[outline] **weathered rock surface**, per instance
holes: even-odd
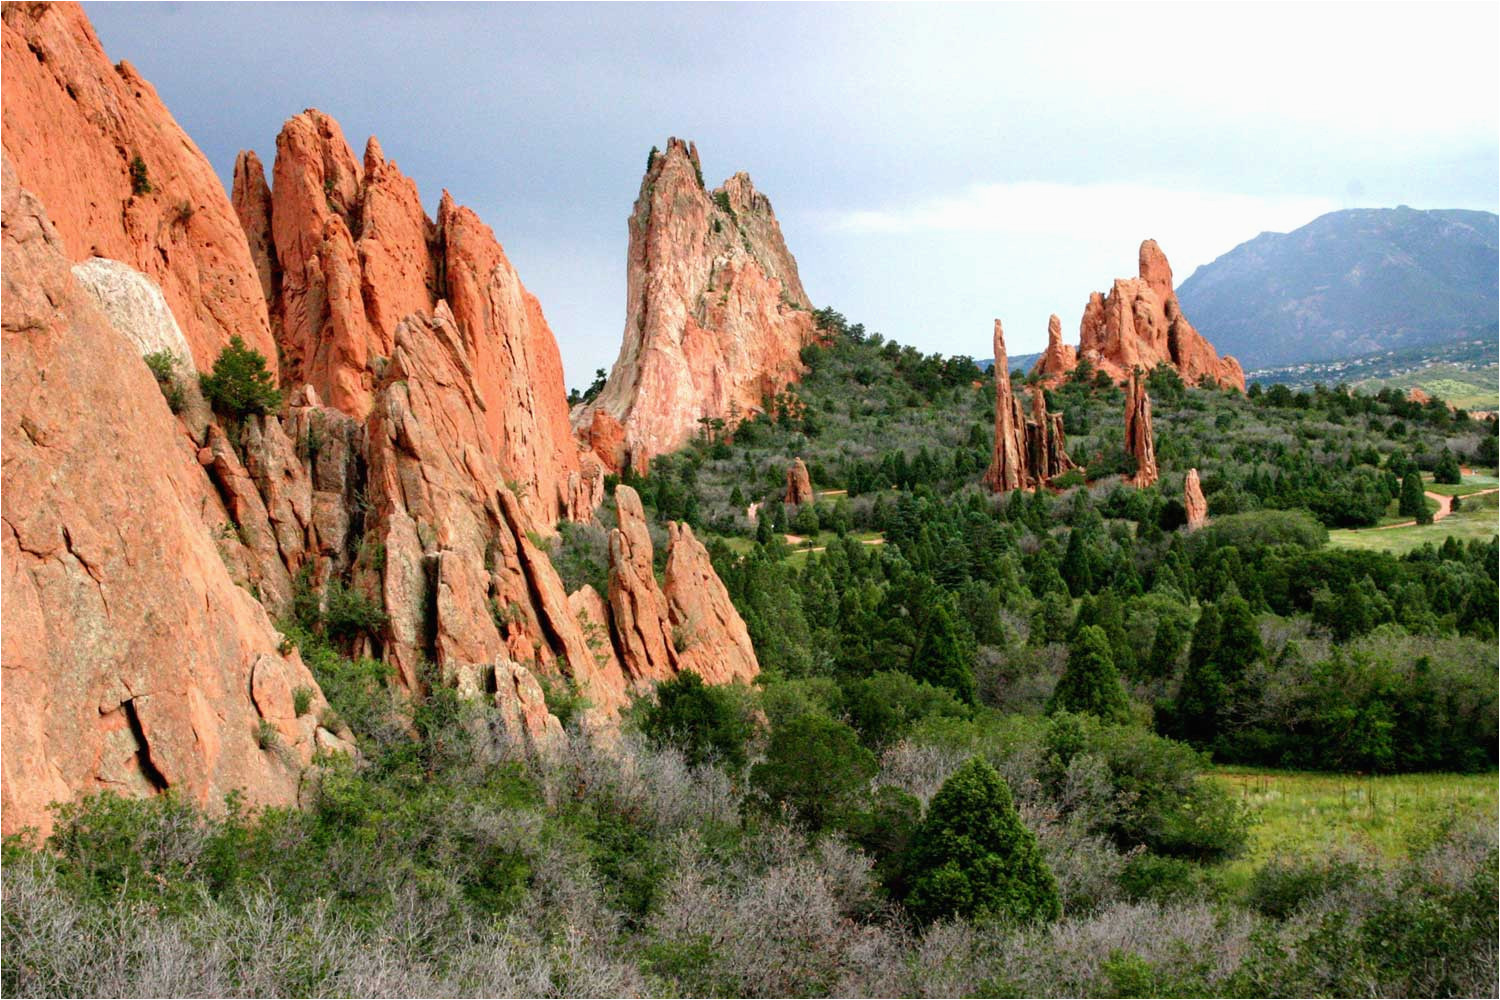
[[[76,263],[96,256],[122,261],[148,276],[160,287],[184,335],[197,369],[207,371],[233,333],[270,359],[276,355],[261,284],[243,229],[212,167],[171,116],[153,89],[127,61],[111,65],[80,6],[72,3],[6,3],[3,9],[3,147],[21,183],[44,203],[68,258]]]
[[[325,705],[308,670],[271,625],[305,593],[348,587],[375,610],[348,644],[354,653],[385,659],[416,698],[433,682],[492,695],[509,738],[543,754],[566,738],[542,687],[567,683],[589,700],[582,729],[605,738],[630,697],[688,668],[712,680],[749,680],[758,669],[748,633],[690,528],[671,525],[664,590],[656,581],[650,534],[637,496],[622,488],[607,603],[589,587],[569,595],[547,554],[545,537],[559,517],[588,520],[603,499],[605,474],[626,460],[624,427],[602,410],[591,423],[605,447],[581,452],[568,423],[557,344],[490,230],[444,195],[435,224],[423,215],[416,191],[372,141],[357,162],[331,119],[312,110],[289,121],[279,140],[273,190],[253,153],[236,162],[233,209],[220,189],[206,221],[231,220],[237,256],[225,257],[218,227],[183,238],[141,234],[129,200],[119,245],[107,207],[109,155],[84,165],[47,112],[45,85],[63,88],[103,55],[77,8],[5,7],[4,348],[4,830],[47,824],[46,803],[101,788],[146,795],[169,787],[206,806],[241,786],[252,803],[293,803],[313,750],[352,750],[346,737],[316,724]],[[278,347],[255,329],[280,339],[285,402],[278,412],[223,423],[206,409],[190,364],[177,373],[190,399],[175,418],[142,356],[166,349],[207,367],[231,332],[272,358]],[[105,66],[86,96],[103,117],[79,142],[156,127],[133,147],[147,150],[153,183],[186,183],[201,159],[144,86],[121,111],[115,80],[136,86],[132,72]],[[40,128],[88,204],[62,198],[74,231],[111,259],[86,259],[53,228],[11,168],[12,147],[37,168],[30,127]],[[737,177],[723,191],[751,246],[780,242],[768,205]],[[803,298],[790,258],[769,254],[741,266]],[[253,305],[250,319],[236,320],[216,276],[228,273]],[[18,95],[40,94],[36,107],[12,114],[12,79]],[[153,163],[170,151],[187,165],[160,176]],[[297,687],[312,689],[312,710],[296,714]]]
[[[706,549],[695,537],[690,526],[673,522],[669,527],[670,546],[665,569],[665,592],[677,647],[676,668],[679,672],[689,670],[697,672],[706,683],[752,682],[759,672],[758,661],[746,627],[724,585],[715,572]]]
[[[994,322],[993,336],[995,392],[995,437],[992,461],[985,477],[985,483],[995,492],[1008,492],[1026,487],[1030,481],[1026,455],[1025,436],[1025,420],[1020,401],[1012,392],[1011,377],[1001,321],[997,318]]]
[[[762,408],[765,399],[801,377],[800,350],[817,337],[809,301],[768,199],[740,172],[711,193],[704,188],[696,148],[673,137],[664,153],[653,154],[629,223],[627,314],[621,352],[601,393],[572,414],[573,427],[597,449],[601,437],[595,415],[601,409],[623,427],[624,463],[613,447],[600,451],[600,458],[613,469],[627,463],[643,471],[653,457],[679,447],[700,429],[700,418],[721,419],[731,423]]]
[[[1130,481],[1138,487],[1144,488],[1154,484],[1159,476],[1154,449],[1154,437],[1151,414],[1151,400],[1139,372],[1133,372],[1129,377],[1125,410],[1125,442],[1127,451],[1136,459],[1138,469]]]
[[[1108,294],[1092,293],[1081,320],[1079,346],[1073,358],[1060,346],[1060,327],[1056,351],[1049,328],[1049,347],[1032,371],[1054,381],[1071,372],[1079,360],[1086,360],[1121,383],[1137,368],[1149,371],[1161,362],[1173,366],[1189,385],[1207,380],[1245,390],[1244,372],[1233,357],[1220,358],[1210,343],[1190,324],[1182,312],[1175,293],[1170,265],[1154,240],[1147,240],[1140,244],[1137,279],[1116,279]]]
[[[1001,321],[996,318],[994,328],[994,371],[996,387],[994,455],[984,481],[996,493],[1025,488],[1040,489],[1054,477],[1075,466],[1067,454],[1062,413],[1048,413],[1044,391],[1039,385],[1032,392],[1031,419],[1027,419],[1020,398],[1013,392]]]
[[[251,804],[294,802],[301,772],[314,751],[322,694],[296,654],[279,655],[279,638],[260,602],[233,583],[209,529],[214,499],[193,452],[130,337],[114,328],[71,274],[63,241],[36,198],[24,190],[6,157],[3,182],[4,522],[3,769],[4,832],[51,825],[47,804],[97,789],[139,794],[171,788],[199,805],[217,804],[231,789],[243,789]],[[290,708],[297,686],[313,691],[313,708],[301,718]]]
[[[1055,313],[1049,317],[1048,332],[1048,344],[1043,354],[1034,367],[1033,371],[1042,374],[1064,374],[1072,371],[1077,365],[1077,350],[1063,342],[1060,319]]]
[[[1189,530],[1195,530],[1206,523],[1208,511],[1207,503],[1202,491],[1197,468],[1187,471],[1184,484],[1184,505],[1187,515],[1187,526]]]
[[[788,467],[786,477],[786,486],[783,499],[785,504],[798,505],[815,500],[809,472],[803,460],[799,457],[795,459],[792,465]]]
[[[417,189],[371,137],[362,161],[356,160],[336,121],[312,108],[288,120],[278,137],[266,249],[273,280],[262,270],[263,284],[276,290],[270,303],[289,381],[311,385],[328,404],[360,420],[372,410],[377,383],[394,350],[397,327],[410,315],[431,317],[439,301],[445,301],[458,332],[488,438],[503,479],[512,484],[537,530],[548,531],[560,517],[588,517],[603,494],[582,468],[568,419],[560,354],[537,300],[527,292],[490,229],[444,193],[435,223],[425,216]],[[264,176],[254,153],[242,152],[236,165],[234,201],[257,246],[264,236]]]
[[[654,551],[640,499],[634,488],[621,485],[615,491],[618,526],[609,536],[609,600],[615,632],[619,645],[619,658],[631,683],[666,680],[674,675],[676,652],[667,601],[655,577],[653,565]]]

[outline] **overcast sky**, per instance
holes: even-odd
[[[236,151],[254,147],[269,164],[280,123],[307,106],[337,117],[358,156],[370,133],[419,187],[431,215],[444,186],[491,224],[560,340],[569,385],[581,386],[616,357],[624,322],[626,222],[650,148],[675,135],[696,140],[709,185],[744,169],[773,203],[811,299],[923,350],[986,355],[992,317],[1003,318],[1013,355],[1041,349],[1052,311],[1072,342],[1089,292],[1133,272],[1140,239],[1157,238],[1181,282],[1196,268],[1264,230],[1287,231],[1337,207],[1496,208],[1500,160],[1499,4],[1206,4],[472,5],[122,4],[85,4],[109,56],[136,64],[228,184]]]

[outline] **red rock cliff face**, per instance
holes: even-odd
[[[567,420],[558,350],[544,319],[486,226],[444,196],[435,224],[422,214],[414,188],[372,142],[357,163],[330,118],[307,111],[282,131],[273,190],[252,153],[236,163],[233,208],[219,189],[215,209],[233,221],[237,279],[284,342],[283,407],[231,427],[208,411],[187,358],[177,374],[186,400],[175,416],[140,356],[165,347],[211,360],[228,331],[201,299],[217,286],[180,279],[211,274],[221,258],[218,241],[129,242],[114,243],[116,220],[80,212],[72,220],[86,252],[69,245],[11,168],[9,149],[35,155],[11,96],[32,94],[52,51],[104,58],[79,11],[7,7],[4,200],[3,829],[48,825],[47,804],[101,788],[142,795],[173,788],[206,806],[243,787],[252,803],[294,803],[315,749],[351,750],[347,734],[318,726],[325,704],[313,678],[270,623],[289,611],[301,580],[325,596],[334,584],[365,594],[386,618],[349,642],[354,653],[386,659],[413,696],[440,682],[494,701],[502,729],[533,752],[545,752],[565,738],[538,681],[569,682],[590,700],[584,732],[608,731],[630,695],[688,668],[713,681],[748,680],[759,670],[744,626],[691,531],[672,525],[664,589],[656,585],[646,524],[621,517],[645,561],[616,564],[610,587],[659,612],[657,645],[635,656],[630,622],[587,588],[569,596],[540,539],[560,515],[586,521],[603,498],[603,464],[576,449]],[[148,149],[170,123],[132,114],[107,120],[126,149]],[[187,163],[203,159],[174,125],[166,131]],[[173,266],[149,274],[128,265],[138,251]],[[75,162],[67,133],[52,133],[58,163]],[[298,715],[293,691],[312,689],[312,708]],[[31,49],[12,20],[42,32]],[[113,80],[107,63],[74,68]],[[185,316],[199,322],[193,346]]]
[[[517,487],[520,501],[536,527],[546,530],[561,517],[587,517],[602,497],[602,476],[583,466],[569,426],[560,353],[538,302],[524,287],[492,232],[473,212],[442,196],[436,223],[425,216],[416,187],[370,138],[362,162],[356,159],[335,120],[310,109],[288,120],[278,137],[273,185],[267,190],[259,159],[243,151],[235,167],[234,203],[254,248],[262,286],[272,292],[270,307],[289,382],[313,386],[322,401],[360,421],[371,412],[382,370],[393,354],[397,328],[409,315],[431,317],[439,301],[447,302],[483,414],[486,447],[492,450],[502,477]]]
[[[1056,338],[1049,336],[1049,348],[1032,371],[1053,380],[1064,376],[1074,368],[1078,359],[1084,359],[1122,383],[1136,367],[1148,372],[1161,362],[1175,367],[1186,383],[1197,384],[1207,379],[1245,391],[1244,372],[1234,357],[1220,357],[1209,342],[1187,321],[1176,298],[1170,265],[1154,240],[1147,240],[1140,244],[1137,279],[1117,279],[1108,294],[1092,293],[1080,324],[1080,343],[1074,358],[1060,343],[1060,329]]]
[[[704,190],[696,148],[674,138],[650,163],[629,223],[627,315],[621,352],[599,397],[573,413],[573,426],[592,442],[600,438],[595,412],[602,411],[623,427],[624,462],[643,470],[652,458],[680,446],[698,431],[701,417],[734,419],[759,410],[765,397],[801,377],[800,350],[816,337],[811,307],[767,197],[756,191],[747,175],[738,173],[713,192]],[[600,448],[600,458],[612,467],[622,456],[612,448]]]
[[[993,456],[984,481],[994,493],[1026,488],[1041,489],[1054,477],[1076,466],[1067,455],[1062,413],[1048,413],[1044,390],[1039,385],[1032,390],[1031,419],[1027,420],[1021,398],[1013,392],[1001,321],[996,319],[994,325],[995,433]]]
[[[172,788],[199,805],[217,804],[231,789],[242,788],[252,804],[291,803],[315,748],[340,742],[317,723],[325,703],[295,651],[283,656],[265,608],[233,579],[233,567],[244,555],[216,544],[227,515],[197,460],[195,447],[171,412],[130,336],[116,328],[72,276],[62,238],[35,197],[24,191],[6,158],[3,184],[4,520],[3,777],[4,832],[52,825],[47,805],[90,790],[142,794]],[[314,691],[313,705],[300,716],[292,706],[298,686]],[[263,747],[262,726],[277,734],[276,744]]]
[[[180,325],[198,369],[206,371],[234,333],[269,358],[276,357],[265,302],[246,237],[211,165],[182,131],[150,86],[127,61],[111,66],[82,10],[76,4],[6,3],[3,8],[3,143],[21,185],[38,196],[57,230],[64,251],[75,263],[96,255],[126,262],[159,285]]]

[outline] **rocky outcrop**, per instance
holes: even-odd
[[[1187,528],[1191,531],[1203,526],[1207,522],[1208,507],[1201,488],[1198,470],[1194,468],[1187,471],[1184,483],[1184,505],[1187,517]]]
[[[596,413],[603,411],[623,428],[623,458],[612,447],[598,452],[611,469],[628,464],[642,472],[654,456],[676,449],[698,432],[703,417],[733,422],[763,408],[765,399],[801,377],[800,351],[817,337],[811,306],[768,200],[741,172],[710,193],[703,185],[697,148],[673,137],[664,153],[653,152],[629,224],[627,313],[621,352],[601,393],[573,411],[573,427],[598,450],[601,436]]]
[[[1011,377],[1001,321],[997,318],[994,322],[993,336],[995,392],[995,436],[992,461],[983,481],[995,492],[1008,492],[1028,486],[1031,480],[1028,466],[1025,439],[1025,420],[1020,401],[1012,392]]]
[[[665,594],[673,627],[677,671],[695,671],[707,683],[750,683],[759,673],[758,661],[745,624],[712,566],[707,550],[696,538],[688,525],[673,523],[669,525],[669,548],[665,571]]]
[[[791,505],[798,505],[815,500],[809,472],[803,460],[799,457],[788,467],[786,475],[786,485],[782,502]]]
[[[101,256],[126,263],[159,286],[179,324],[197,369],[207,370],[234,333],[269,359],[276,356],[261,283],[244,231],[212,167],[171,116],[153,89],[127,61],[111,65],[80,6],[68,3],[6,3],[1,16],[3,40],[3,147],[20,183],[43,203],[59,237],[63,253],[74,263]]]
[[[320,739],[333,746],[339,737],[318,731],[324,700],[294,650],[285,654],[262,604],[235,583],[209,524],[225,517],[195,458],[195,451],[139,356],[138,336],[117,329],[72,275],[63,241],[38,200],[24,190],[6,157],[3,183],[4,521],[3,547],[3,830],[51,826],[47,805],[90,790],[142,794],[171,788],[198,805],[217,804],[231,790],[242,789],[251,804],[289,804]],[[296,689],[310,692],[306,712],[294,711]]]
[[[1001,321],[996,318],[994,326],[994,369],[996,388],[994,453],[984,481],[995,492],[1009,492],[1016,489],[1043,487],[1054,477],[1075,466],[1067,454],[1062,414],[1049,414],[1043,389],[1039,386],[1032,391],[1031,419],[1027,419],[1020,398],[1013,392]]]
[[[1048,344],[1042,356],[1033,367],[1033,372],[1042,375],[1061,375],[1073,371],[1077,363],[1077,350],[1063,342],[1060,319],[1055,313],[1049,317],[1048,332]]]
[[[566,739],[544,689],[566,684],[588,699],[582,729],[603,736],[634,694],[689,667],[714,680],[749,680],[758,669],[749,635],[691,530],[671,525],[664,590],[656,581],[650,535],[638,499],[625,489],[608,604],[588,587],[569,596],[548,556],[546,535],[559,517],[589,520],[603,498],[606,460],[578,450],[567,421],[558,351],[542,315],[487,227],[445,195],[434,223],[423,215],[415,190],[372,141],[356,162],[331,119],[310,110],[289,122],[279,142],[273,190],[252,153],[236,163],[233,209],[222,193],[188,238],[133,230],[150,204],[139,191],[124,206],[123,242],[114,242],[120,221],[62,194],[72,231],[86,237],[83,254],[51,225],[10,164],[13,147],[37,170],[34,124],[87,199],[104,197],[113,151],[85,165],[49,118],[47,88],[86,79],[77,101],[102,117],[77,137],[90,150],[102,134],[181,168],[152,182],[195,184],[188,168],[202,159],[144,87],[130,97],[111,88],[135,75],[89,64],[104,57],[77,8],[5,7],[4,348],[3,829],[49,825],[46,804],[102,788],[143,795],[169,788],[210,807],[239,787],[252,804],[295,803],[314,750],[353,750],[346,733],[319,727],[325,704],[310,672],[270,622],[340,598],[344,651],[385,660],[413,698],[440,682],[494,701],[506,737],[540,754]],[[234,332],[270,358],[278,347],[256,330],[280,336],[284,403],[277,412],[224,421],[209,412],[193,376]],[[772,239],[752,192],[728,184],[752,242]],[[141,357],[165,352],[185,359],[159,383]],[[227,311],[222,282],[249,291],[249,319]],[[218,215],[233,220],[235,257],[219,238]],[[12,95],[36,97],[35,106],[13,111]],[[765,273],[789,274],[772,258]]]
[[[1139,372],[1134,372],[1129,376],[1125,412],[1125,449],[1136,459],[1137,469],[1130,481],[1139,488],[1145,488],[1155,483],[1159,476],[1155,455],[1150,398]]]
[[[265,262],[257,260],[263,288],[273,289],[270,307],[282,351],[285,380],[310,386],[331,406],[362,421],[374,407],[376,388],[393,353],[397,328],[409,315],[431,317],[440,301],[447,303],[481,406],[484,428],[502,474],[539,530],[547,531],[557,519],[588,517],[602,497],[602,477],[582,467],[568,420],[560,355],[537,300],[527,292],[490,229],[444,193],[435,223],[423,211],[417,189],[371,137],[362,161],[356,159],[335,120],[311,108],[287,121],[278,137],[273,186],[266,195],[263,171],[253,152],[242,152],[236,164],[234,202],[254,246],[265,246]]]
[[[1076,466],[1067,453],[1062,413],[1048,413],[1044,388],[1037,386],[1032,391],[1032,417],[1025,424],[1028,468],[1033,485],[1039,487],[1049,482],[1053,478]]]
[[[1118,382],[1124,382],[1137,367],[1148,372],[1160,363],[1174,367],[1187,383],[1195,385],[1206,381],[1245,390],[1245,374],[1234,357],[1220,357],[1211,345],[1184,317],[1175,293],[1170,265],[1153,239],[1140,244],[1137,279],[1117,279],[1108,293],[1092,293],[1080,323],[1080,342],[1074,359],[1064,349],[1053,350],[1049,330],[1049,348],[1032,371],[1054,382],[1071,372],[1079,360],[1087,360],[1095,369],[1105,371]]]

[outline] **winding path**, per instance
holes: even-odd
[[[1425,496],[1438,502],[1439,509],[1433,513],[1433,523],[1443,520],[1452,513],[1452,502],[1454,497],[1428,491],[1424,491]],[[1414,519],[1387,525],[1382,525],[1372,528],[1356,530],[1388,530],[1396,528],[1415,526],[1418,522]],[[1500,492],[1500,488],[1493,488],[1466,494],[1461,498],[1466,500],[1471,498]]]

